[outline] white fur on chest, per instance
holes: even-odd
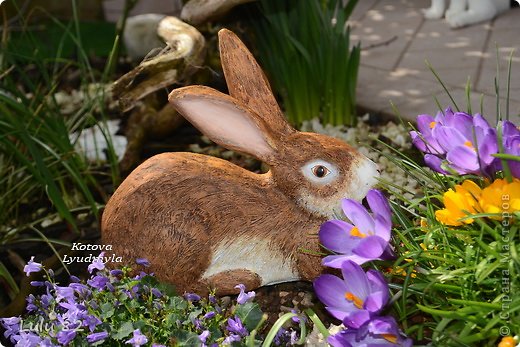
[[[206,278],[226,271],[244,269],[254,272],[261,278],[261,285],[267,285],[301,279],[291,260],[280,251],[276,246],[270,245],[267,240],[251,237],[243,237],[232,241],[222,241],[215,249],[209,267],[201,277]]]

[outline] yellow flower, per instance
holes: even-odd
[[[459,220],[470,214],[480,213],[480,209],[478,201],[482,193],[482,189],[471,180],[466,180],[460,185],[455,185],[455,191],[451,189],[444,193],[443,200],[446,209],[439,210],[435,212],[436,219],[446,225],[459,226],[463,223],[468,224],[472,223],[473,219],[469,218],[462,221]]]
[[[501,341],[498,345],[498,347],[515,347],[517,342],[518,341],[514,338],[510,336],[504,336]]]
[[[494,213],[501,214],[503,215],[494,217],[494,219],[502,220],[505,217],[509,217],[515,211],[520,211],[520,179],[514,178],[513,182],[509,183],[504,179],[497,179],[490,185],[484,188],[480,197],[479,202],[482,212],[487,213]]]

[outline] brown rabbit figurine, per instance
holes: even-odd
[[[340,140],[318,134],[299,132],[287,123],[259,66],[245,46],[233,32],[223,29],[219,33],[221,59],[230,95],[202,86],[191,86],[173,90],[168,99],[184,117],[210,139],[226,148],[249,154],[268,164],[271,170],[264,174],[253,173],[222,159],[194,153],[165,153],[150,158],[133,171],[119,187],[106,206],[102,220],[102,241],[113,246],[114,253],[129,262],[138,257],[146,257],[158,278],[176,286],[178,292],[191,291],[203,294],[214,287],[220,295],[237,293],[236,284],[243,283],[250,289],[265,285],[302,279],[312,281],[322,270],[317,233],[321,224],[340,210],[340,199],[345,197],[361,200],[376,181],[378,174],[375,164]]]

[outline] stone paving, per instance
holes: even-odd
[[[443,108],[452,104],[443,89],[425,63],[426,58],[450,91],[461,110],[467,110],[467,101],[465,86],[469,77],[472,92],[470,96],[473,113],[480,112],[482,101],[484,117],[495,123],[497,106],[494,81],[497,74],[497,53],[499,62],[500,108],[504,116],[506,112],[506,87],[509,56],[513,48],[512,70],[509,109],[510,119],[520,124],[520,8],[513,9],[490,21],[460,29],[452,30],[444,20],[425,20],[420,9],[430,7],[430,0],[360,0],[351,18],[352,31],[351,36],[353,41],[361,40],[362,54],[358,80],[358,105],[375,113],[394,114],[390,102],[394,104],[405,119],[414,120],[417,115],[423,113],[435,114],[438,108],[433,97],[438,99]]]

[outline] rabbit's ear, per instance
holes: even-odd
[[[249,154],[269,164],[273,163],[276,153],[273,139],[270,135],[270,130],[260,118],[254,115],[252,111],[248,108],[239,104],[234,98],[208,87],[200,86],[190,86],[173,90],[169,96],[169,102],[192,124],[210,139],[226,148]]]
[[[275,98],[265,75],[260,67],[250,52],[240,39],[232,32],[226,29],[221,29],[218,34],[221,62],[230,95],[251,109],[256,111],[259,116],[263,118],[272,131],[281,135],[286,135],[295,131],[287,122]]]

